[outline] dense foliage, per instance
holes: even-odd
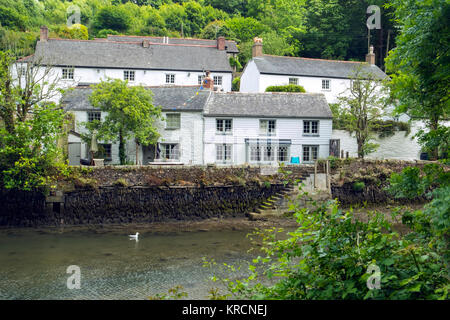
[[[100,121],[96,120],[90,123],[85,124],[92,133],[94,129],[98,131],[98,139],[109,141],[119,142],[119,156],[121,164],[126,164],[125,143],[128,138],[133,137],[137,143],[146,146],[156,142],[159,137],[155,124],[155,120],[161,117],[161,107],[152,105],[152,95],[151,91],[146,89],[142,86],[128,86],[128,82],[117,79],[109,79],[93,86],[94,90],[89,98],[91,105],[107,113],[104,120]]]
[[[392,94],[399,102],[397,109],[399,113],[405,112],[414,117],[424,119],[430,132],[429,136],[425,131],[419,134],[421,140],[426,143],[430,155],[435,159],[442,157],[444,153],[448,153],[448,130],[443,127],[442,121],[448,119],[450,114],[450,88],[449,84],[450,78],[450,54],[448,48],[450,41],[450,28],[448,23],[450,16],[450,3],[445,0],[418,1],[414,0],[392,0],[391,5],[394,9],[396,20],[401,32],[397,40],[397,47],[391,51],[387,60],[388,70],[393,73],[390,85]],[[437,135],[443,144],[438,144]]]
[[[71,1],[57,0],[0,0],[0,49],[14,49],[19,56],[31,53],[34,44],[39,35],[39,27],[44,24],[50,27],[50,37],[75,38],[65,29],[66,21],[76,13],[72,6],[78,6],[80,15],[80,23],[88,28],[89,38],[104,37],[108,34],[124,34],[183,37],[196,37],[216,39],[220,34],[237,41],[241,51],[239,58],[240,63],[243,67],[251,55],[252,39],[257,36],[264,38],[264,51],[268,54],[301,56],[319,58],[333,58],[363,60],[367,50],[367,29],[365,22],[368,16],[366,12],[368,6],[373,4],[381,6],[387,1],[383,0],[360,1],[328,0],[235,0],[227,1],[205,0],[174,1],[168,0],[135,0],[131,1],[101,0],[75,0]],[[372,30],[372,42],[375,46],[379,57],[378,64],[382,66],[387,38],[387,30],[392,29],[389,46],[393,47],[395,31],[389,15],[392,10],[382,8],[382,30]],[[85,33],[79,35],[81,39],[85,37]]]
[[[0,187],[11,189],[17,189],[28,190],[46,188],[50,183],[53,177],[60,173],[65,171],[65,165],[62,159],[61,146],[57,143],[64,133],[64,114],[61,107],[50,101],[58,92],[53,81],[49,81],[47,76],[51,69],[47,68],[39,75],[36,69],[28,67],[24,71],[25,75],[17,78],[17,70],[12,53],[0,51]]]

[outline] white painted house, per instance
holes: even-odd
[[[292,57],[265,55],[262,50],[263,43],[256,37],[253,49],[253,57],[247,64],[241,77],[240,86],[240,91],[252,93],[265,92],[267,87],[272,86],[295,84],[303,86],[307,93],[323,93],[329,103],[336,103],[339,95],[345,94],[351,85],[351,80],[359,70],[362,74],[369,73],[373,75],[376,79],[383,79],[388,76],[379,68],[374,64],[375,58],[373,52],[368,54],[365,63],[359,62],[316,59]]]
[[[139,164],[173,163],[171,164],[198,165],[203,163],[203,118],[202,114],[204,106],[211,93],[211,90],[199,90],[199,86],[169,87],[147,87],[153,94],[153,104],[162,108],[164,120],[157,121],[156,126],[161,136],[156,145],[145,147],[147,146],[137,146],[133,138],[126,142],[126,152],[127,160],[131,163],[136,163],[136,156]],[[72,113],[75,117],[75,128],[69,135],[69,165],[78,165],[81,159],[89,159],[89,145],[81,140],[80,133],[86,132],[82,122],[104,119],[106,114],[95,108],[89,103],[89,95],[93,92],[89,86],[82,86],[68,92],[62,100],[65,110]],[[105,159],[105,164],[119,164],[119,147],[118,142],[98,141],[105,154],[100,156]]]
[[[193,87],[148,87],[153,93],[153,103],[162,107],[165,120],[158,122],[157,127],[161,136],[156,145],[145,147],[139,146],[137,151],[134,140],[127,141],[126,152],[128,161],[135,162],[137,158],[139,164],[175,164],[192,165],[213,164],[224,165],[294,163],[310,163],[319,158],[326,158],[329,154],[329,142],[332,130],[332,122],[331,111],[324,96],[319,94],[277,93],[250,94],[240,93],[224,93]],[[105,115],[100,110],[93,108],[89,102],[89,96],[92,91],[90,87],[79,87],[67,93],[63,100],[65,110],[75,115],[75,129],[69,136],[69,161],[71,165],[78,165],[80,160],[89,157],[89,146],[80,139],[80,134],[85,130],[81,122],[97,119],[104,119]],[[106,164],[119,164],[118,143],[98,141],[105,151],[102,157],[106,159]]]
[[[319,158],[326,158],[329,154],[329,142],[332,131],[332,114],[323,94],[279,93],[212,93],[206,104],[204,111],[204,164],[214,163],[220,165],[295,163],[310,163]]]
[[[42,68],[51,66],[52,72],[51,79],[45,79],[49,82],[58,77],[61,88],[73,87],[82,84],[93,84],[109,78],[128,80],[130,85],[159,86],[173,86],[200,85],[207,71],[210,71],[210,75],[214,82],[215,90],[227,92],[231,90],[233,69],[230,65],[229,58],[238,52],[235,41],[228,41],[221,37],[217,40],[163,38],[145,37],[117,36],[111,36],[105,39],[84,40],[58,39],[48,38],[48,31],[47,27],[42,27],[40,39],[37,43],[34,55],[22,59],[17,62],[23,64],[29,62],[39,64]]]

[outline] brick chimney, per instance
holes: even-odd
[[[258,57],[263,55],[263,49],[262,38],[255,37],[253,40],[254,40],[254,43],[252,49],[252,57]]]
[[[206,75],[204,79],[203,80],[203,84],[202,84],[204,88],[209,89],[212,91],[214,90],[214,82],[210,75],[210,71],[206,71]]]
[[[148,39],[144,39],[142,42],[142,46],[145,48],[148,48],[150,44],[150,41]]]
[[[44,25],[40,27],[40,41],[44,42],[48,40],[48,27]]]
[[[223,50],[221,51],[225,50],[225,37],[221,36],[219,38],[218,36],[217,43],[217,49],[219,50]]]
[[[369,49],[369,52],[366,56],[366,62],[370,64],[371,65],[375,65],[375,60],[374,47],[371,45]]]

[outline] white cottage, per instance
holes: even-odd
[[[310,163],[319,158],[326,158],[329,154],[329,143],[332,132],[332,113],[323,94],[279,93],[212,93],[206,104],[204,111],[204,164],[212,163],[220,165],[263,164],[290,163]]]
[[[118,36],[110,36],[105,39],[84,40],[70,39],[53,39],[48,37],[48,31],[47,27],[42,27],[40,39],[37,43],[34,55],[19,60],[18,64],[33,63],[39,64],[43,68],[51,66],[53,72],[46,81],[52,81],[57,78],[61,88],[73,87],[82,84],[88,84],[97,83],[108,78],[114,78],[128,80],[131,85],[160,86],[191,86],[200,85],[206,71],[210,71],[216,91],[231,91],[233,69],[229,62],[229,57],[237,55],[238,51],[234,41],[228,41],[221,37],[216,40]]]
[[[375,55],[373,51],[366,56],[366,62],[342,61],[280,56],[264,55],[262,49],[263,44],[257,37],[253,46],[253,57],[247,64],[241,77],[240,86],[240,91],[252,93],[261,92],[265,92],[267,87],[280,85],[295,84],[303,86],[308,93],[323,93],[329,103],[336,103],[339,95],[345,94],[351,85],[351,78],[355,76],[357,70],[374,75],[375,78],[382,79],[388,77],[380,68],[375,65]]]
[[[203,164],[203,119],[202,114],[205,103],[211,93],[211,90],[199,90],[199,86],[183,87],[148,87],[153,93],[153,104],[162,107],[164,121],[157,121],[158,132],[161,136],[157,144],[153,146],[137,146],[133,138],[126,142],[126,152],[127,160],[131,163],[136,163],[136,156],[139,164],[151,164],[166,163],[190,165]],[[88,102],[92,89],[87,86],[81,86],[67,93],[62,100],[65,110],[72,113],[75,117],[75,128],[69,135],[68,141],[69,165],[80,165],[80,159],[89,159],[89,146],[81,139],[80,134],[86,130],[81,123],[85,122],[104,119],[106,114],[95,108]],[[105,159],[105,164],[119,164],[119,143],[99,141],[100,148],[104,153],[100,156]]]

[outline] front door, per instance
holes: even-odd
[[[332,156],[339,158],[340,156],[340,139],[331,139],[329,145],[329,155]]]
[[[81,143],[77,142],[79,143],[69,143],[68,145],[69,165],[71,166],[80,165],[81,155]]]
[[[143,165],[147,165],[152,162],[154,162],[155,156],[155,146],[153,145],[149,145],[151,146],[143,146],[142,151],[143,149]]]

